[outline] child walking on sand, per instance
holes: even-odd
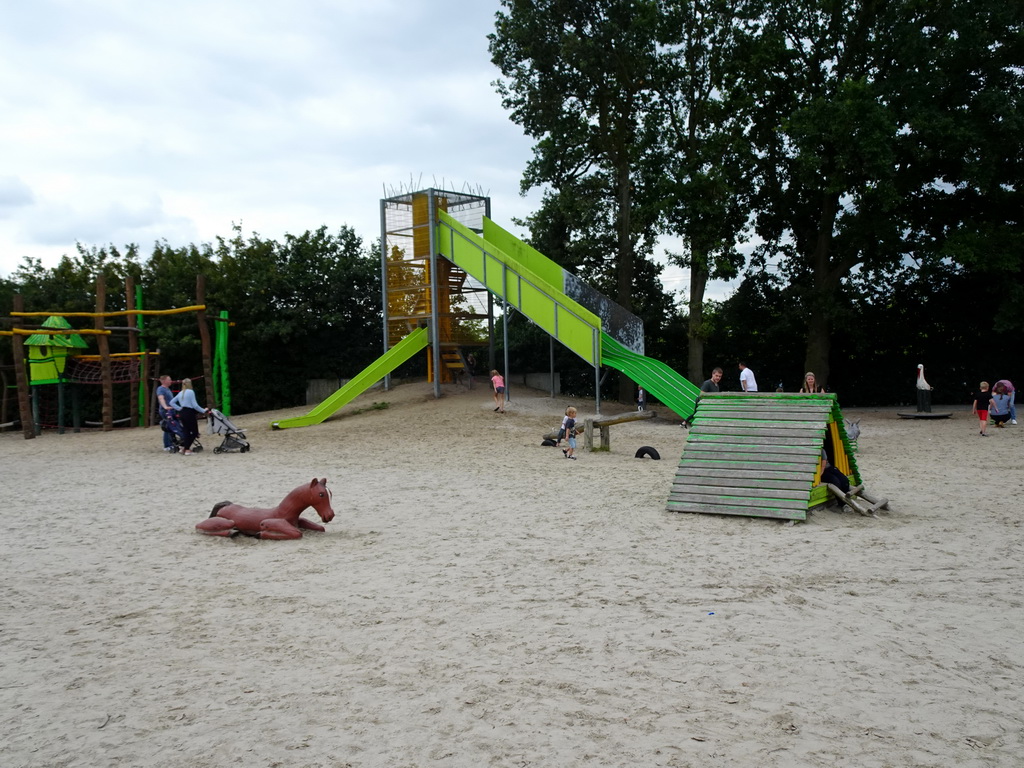
[[[989,411],[992,395],[989,389],[989,383],[986,381],[981,381],[979,387],[980,391],[975,394],[974,401],[972,407],[975,411],[980,421],[980,436],[987,436],[987,425],[989,418]]]
[[[563,450],[563,455],[568,459],[576,460],[575,454],[576,442],[576,421],[577,409],[571,406],[567,408],[563,422],[563,428],[565,436],[568,442],[568,447]]]
[[[505,383],[501,374],[496,370],[491,370],[490,375],[494,390],[493,394],[496,405],[493,411],[504,413],[505,399]]]

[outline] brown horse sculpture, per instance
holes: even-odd
[[[331,506],[331,494],[326,485],[326,478],[318,480],[314,478],[309,485],[303,484],[293,490],[273,509],[248,508],[228,501],[215,504],[209,518],[195,525],[198,530],[209,535],[230,536],[240,533],[265,539],[301,539],[303,529],[324,532],[325,527],[300,517],[301,513],[308,507],[313,507],[324,523],[330,522],[335,514]]]

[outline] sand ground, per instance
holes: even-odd
[[[574,463],[540,444],[540,435],[558,424],[567,400],[520,388],[505,415],[495,414],[486,386],[450,388],[436,401],[426,383],[366,394],[323,426],[271,432],[269,422],[305,409],[242,416],[253,451],[215,456],[209,449],[190,458],[163,454],[156,429],[23,438],[0,433],[0,491],[4,508],[0,555],[0,763],[7,767],[98,766],[517,766],[1019,766],[1024,764],[1024,656],[1022,652],[1022,425],[981,439],[966,405],[946,421],[900,421],[890,409],[846,412],[863,420],[858,461],[870,489],[893,500],[878,520],[824,510],[803,523],[667,513],[664,506],[686,434],[674,417],[616,426],[608,454],[584,454]],[[193,527],[221,499],[267,507],[313,476],[328,478],[337,515],[325,532],[287,543],[202,536]],[[640,445],[656,446],[665,461],[633,459]],[[577,401],[583,418],[594,403]]]

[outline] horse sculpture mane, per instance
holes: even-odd
[[[312,506],[324,523],[330,522],[335,514],[331,505],[331,493],[327,487],[327,479],[314,479],[308,484],[300,485],[287,494],[276,507],[269,509],[244,507],[229,501],[221,502],[214,506],[209,517],[196,525],[197,530],[208,535],[232,536],[240,533],[264,539],[301,539],[303,530],[325,532],[325,527],[299,516],[306,509]]]

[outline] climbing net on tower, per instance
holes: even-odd
[[[102,384],[102,365],[99,357],[85,356],[68,358],[66,372],[68,381],[75,383],[90,384]],[[113,357],[109,360],[113,384],[134,383],[140,381],[140,357]]]

